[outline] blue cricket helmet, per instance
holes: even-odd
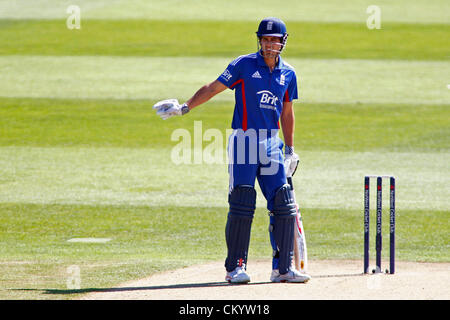
[[[258,29],[256,33],[259,40],[263,36],[273,36],[281,38],[282,47],[280,53],[286,44],[288,35],[286,25],[281,19],[273,17],[269,17],[262,20],[259,25]]]
[[[265,36],[272,36],[283,37],[288,34],[287,33],[286,25],[285,24],[281,19],[273,17],[269,17],[262,20],[259,25],[258,30],[256,33],[258,37]]]

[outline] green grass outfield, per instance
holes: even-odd
[[[256,51],[255,21],[205,21],[201,20],[185,21],[141,20],[86,20],[81,30],[68,30],[63,20],[0,20],[0,55],[18,54],[24,55],[97,55],[132,56],[155,56],[159,57],[178,56],[217,56],[230,58],[236,55]],[[377,59],[421,60],[449,60],[449,42],[442,40],[450,36],[450,24],[413,24],[393,22],[384,24],[381,31],[369,30],[364,23],[320,23],[295,21],[289,23],[289,44],[285,51],[286,57]]]
[[[255,51],[256,17],[246,18],[245,12],[252,12],[252,3],[246,2],[235,16],[218,3],[176,7],[172,1],[156,2],[149,12],[149,2],[133,0],[133,9],[121,1],[79,1],[82,11],[82,29],[70,31],[65,26],[66,13],[60,1],[37,1],[36,6],[9,8],[0,11],[0,299],[72,299],[88,288],[107,288],[160,271],[226,258],[224,231],[226,221],[228,180],[225,151],[217,164],[173,164],[171,155],[178,142],[171,139],[172,133],[181,128],[194,136],[194,125],[201,125],[202,135],[209,129],[218,129],[224,151],[233,108],[233,93],[227,91],[185,117],[161,121],[150,108],[156,100],[167,98],[187,99],[204,83],[214,80],[236,56]],[[365,26],[367,1],[351,1],[343,7],[333,0],[324,1],[322,6],[314,5],[302,6],[291,0],[273,12],[287,17],[290,36],[284,56],[299,73],[301,101],[295,104],[296,118],[295,146],[301,158],[301,168],[294,178],[297,198],[302,209],[310,259],[356,259],[362,263],[363,243],[363,176],[367,173],[393,173],[397,178],[397,261],[449,262],[449,221],[450,92],[448,88],[450,68],[449,24],[438,7],[447,5],[441,1],[381,3],[385,19],[380,30],[368,30]],[[250,259],[271,257],[265,202],[257,186],[258,198],[250,249]],[[81,291],[67,288],[70,266],[81,268]],[[71,238],[109,238],[107,243],[71,243]],[[310,12],[309,20],[293,13],[300,8]],[[388,235],[388,224],[384,222],[383,233]],[[211,141],[202,141],[203,152]],[[388,260],[388,250],[384,250],[383,262]],[[260,8],[261,18],[268,12]]]
[[[107,20],[114,19],[133,20],[137,19],[162,20],[190,20],[247,21],[257,22],[261,17],[274,16],[281,16],[287,21],[340,22],[365,22],[368,16],[366,12],[367,7],[374,4],[372,0],[346,0],[345,2],[337,0],[325,0],[318,2],[291,0],[284,0],[282,4],[276,3],[271,0],[245,1],[235,0],[224,1],[218,0],[201,1],[195,0],[183,0],[181,5],[179,0],[156,0],[152,1],[140,0],[77,0],[75,3],[71,0],[15,0],[0,3],[0,18],[27,19],[67,19],[66,11],[69,5],[77,4],[81,10],[82,18]],[[384,0],[378,0],[376,4],[380,7],[383,21],[392,22],[423,23],[448,23],[449,2],[445,0],[398,0],[394,1]]]

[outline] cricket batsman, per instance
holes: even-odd
[[[226,275],[225,280],[231,283],[249,283],[250,277],[246,271],[247,260],[252,222],[256,205],[256,191],[254,187],[256,178],[266,200],[270,218],[270,237],[273,250],[272,272],[270,278],[272,282],[307,282],[311,277],[305,273],[301,273],[292,266],[295,222],[297,209],[292,190],[286,179],[295,172],[300,157],[294,152],[294,128],[295,122],[293,106],[293,100],[298,98],[296,74],[294,68],[281,58],[281,53],[287,42],[288,35],[285,23],[280,18],[264,18],[260,23],[257,32],[258,52],[240,56],[231,62],[222,74],[214,81],[200,88],[189,100],[180,105],[176,99],[163,100],[155,104],[154,108],[164,120],[174,116],[184,115],[194,108],[206,102],[216,95],[228,88],[235,91],[235,105],[232,123],[233,131],[228,140],[229,208],[225,232],[227,248],[227,256],[225,262]],[[285,143],[279,138],[280,121]]]

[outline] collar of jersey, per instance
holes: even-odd
[[[264,60],[264,59],[261,54],[259,50],[257,53],[257,60],[258,66],[268,67]],[[284,64],[282,59],[280,55],[278,61],[278,62],[274,69],[275,70],[280,69],[284,69]]]

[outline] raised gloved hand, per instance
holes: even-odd
[[[186,103],[182,105],[180,105],[177,99],[166,99],[168,100],[163,100],[156,103],[153,107],[157,112],[157,116],[158,115],[164,120],[165,120],[173,116],[182,115],[183,115],[190,111]]]
[[[292,177],[296,171],[300,160],[298,155],[294,151],[294,147],[288,146],[286,144],[285,149],[285,157],[284,164],[286,175],[286,177]]]

